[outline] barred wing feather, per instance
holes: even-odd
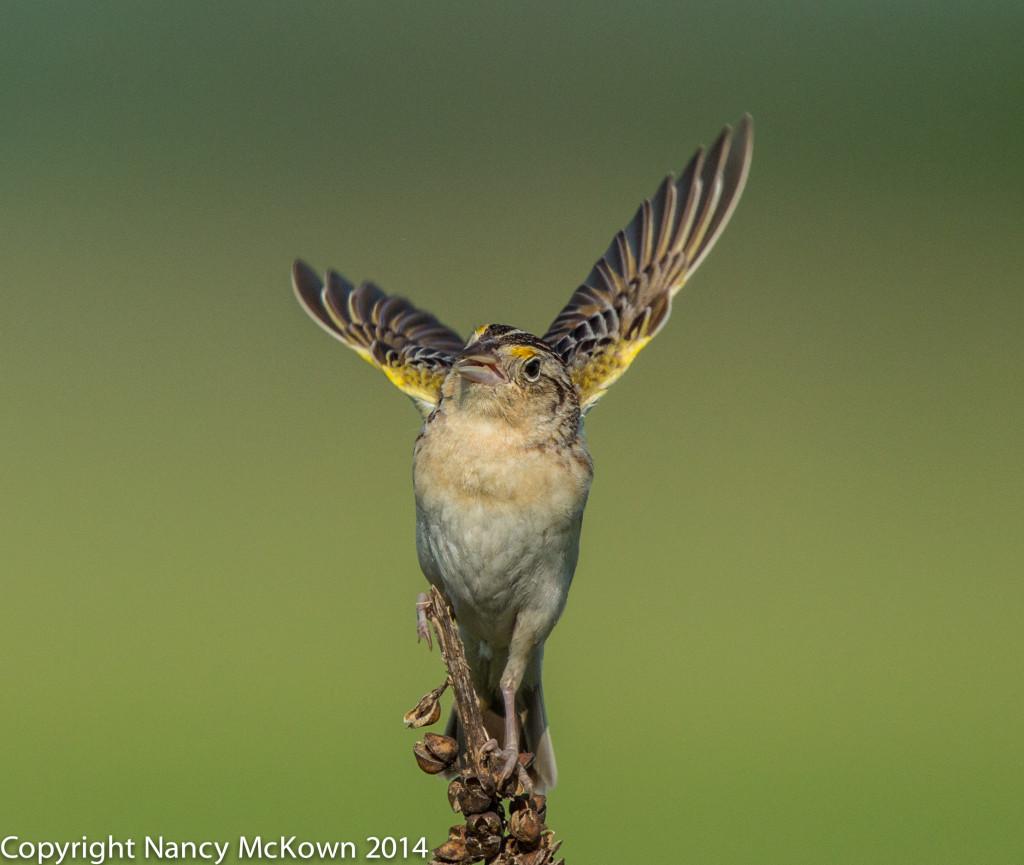
[[[749,169],[752,150],[752,118],[746,114],[734,130],[727,126],[709,151],[698,150],[677,181],[669,174],[653,198],[644,201],[630,224],[617,234],[610,247],[549,328],[544,339],[562,356],[578,389],[582,410],[587,411],[628,367],[637,354],[668,320],[672,299],[710,251],[724,229],[742,193]]]
[[[298,300],[310,316],[326,331],[357,352],[371,364],[381,369],[396,386],[411,397],[424,417],[431,412],[439,400],[441,384],[465,341],[432,315],[417,308],[405,298],[388,295],[371,282],[365,282],[357,287],[333,271],[328,271],[325,282],[304,262],[296,261],[293,267],[293,285]]]

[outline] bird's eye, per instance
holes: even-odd
[[[541,359],[534,357],[525,363],[523,367],[523,374],[527,381],[533,382],[537,381],[540,375],[541,367]]]

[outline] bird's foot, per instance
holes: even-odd
[[[496,739],[490,738],[483,746],[482,753],[490,755],[491,766],[495,766],[494,774],[499,786],[504,786],[513,776],[527,794],[532,793],[533,789],[527,768],[533,759],[533,755],[526,753],[521,754],[515,744],[509,747],[501,747]]]

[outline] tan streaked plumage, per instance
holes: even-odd
[[[370,282],[356,287],[330,270],[325,283],[303,262],[294,263],[293,282],[298,300],[319,325],[380,369],[413,400],[425,418],[414,452],[413,475],[417,507],[416,538],[421,569],[443,592],[455,611],[485,716],[498,719],[505,755],[502,772],[513,772],[519,747],[536,754],[533,778],[539,792],[553,787],[557,776],[543,702],[541,664],[544,642],[562,612],[576,565],[582,517],[592,477],[592,463],[582,436],[582,418],[667,321],[672,299],[709,252],[729,220],[745,185],[752,151],[752,121],[747,114],[734,130],[727,127],[707,153],[701,148],[676,181],[669,174],[653,198],[644,201],[631,223],[622,230],[542,338],[506,325],[487,325],[466,340],[403,298],[390,297]]]

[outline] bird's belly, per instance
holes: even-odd
[[[552,460],[513,460],[514,471],[510,472],[508,459],[498,460],[492,472],[485,458],[470,461],[471,470],[453,473],[450,466],[432,460],[421,451],[417,456],[414,476],[417,506],[417,546],[421,566],[428,578],[442,585],[454,607],[461,628],[497,649],[508,645],[517,619],[526,609],[537,624],[537,636],[542,642],[561,614],[576,565],[582,516],[590,478]]]
[[[511,514],[507,508],[486,505],[466,506],[450,504],[433,510],[418,509],[417,536],[421,565],[429,577],[439,578],[454,608],[461,627],[494,647],[508,646],[518,615],[525,609],[537,610],[553,625],[562,611],[576,564],[580,522],[552,524],[528,514]]]

